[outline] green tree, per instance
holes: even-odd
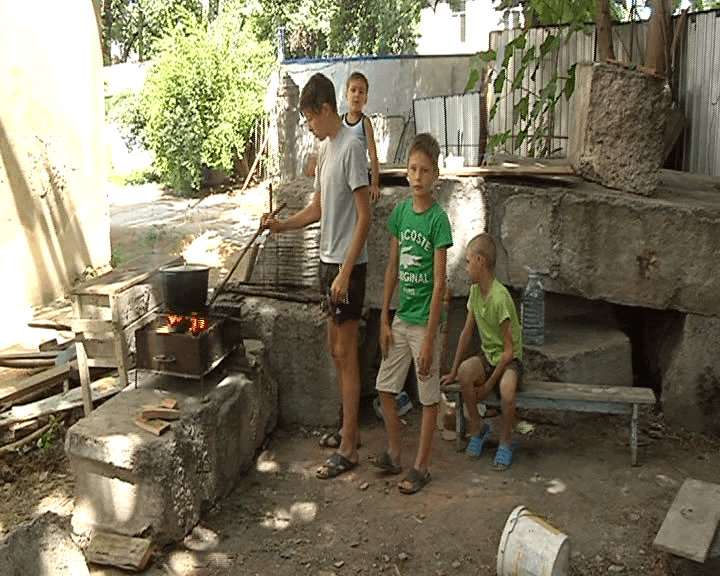
[[[120,52],[115,61],[126,62],[133,56],[142,62],[153,57],[157,41],[167,35],[176,25],[180,19],[190,13],[199,23],[203,15],[203,0],[97,0],[102,2],[103,54],[104,65],[113,64],[111,54],[114,47]],[[218,0],[214,0],[207,4],[211,16],[217,12]]]
[[[389,54],[415,53],[419,32],[418,27],[422,8],[436,4],[431,0],[255,0],[254,16],[256,33],[263,38],[276,36],[278,27],[285,27],[287,57],[326,56],[372,54],[382,55]]]
[[[142,126],[141,134],[144,145],[154,156],[155,169],[165,182],[181,193],[190,194],[201,185],[201,166],[222,168],[230,174],[236,155],[242,154],[255,121],[262,115],[268,79],[275,64],[274,53],[270,41],[258,42],[249,31],[246,14],[241,4],[226,2],[218,19],[208,27],[197,23],[193,16],[186,14],[170,35],[159,42],[156,56],[150,69],[141,96],[140,113]]]

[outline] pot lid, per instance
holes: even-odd
[[[209,270],[209,266],[198,264],[184,264],[180,265],[173,265],[161,267],[159,271],[166,272],[181,272],[204,271]]]

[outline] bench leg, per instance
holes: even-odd
[[[637,432],[638,410],[638,405],[633,403],[632,407],[631,428],[631,465],[636,467],[637,463]]]
[[[466,434],[463,400],[462,392],[458,391],[455,395],[455,400],[456,438],[456,448],[458,452],[462,451],[464,447],[465,432]]]

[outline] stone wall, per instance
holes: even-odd
[[[526,283],[528,266],[540,270],[545,288],[564,313],[549,309],[550,320],[564,324],[563,316],[582,316],[617,327],[616,310],[638,309],[630,322],[623,322],[623,330],[634,332],[632,342],[624,335],[612,336],[596,363],[590,382],[629,385],[628,345],[633,344],[633,356],[646,365],[654,380],[638,382],[661,391],[665,417],[671,422],[702,430],[715,430],[720,417],[717,351],[720,337],[720,293],[716,286],[720,273],[720,181],[663,171],[660,176],[661,186],[652,199],[611,190],[576,178],[561,181],[464,178],[441,178],[433,193],[449,214],[453,230],[454,245],[448,252],[448,276],[452,299],[448,362],[451,358],[464,317],[464,303],[469,287],[465,271],[464,248],[468,240],[481,231],[489,231],[498,243],[497,277],[517,293]],[[268,300],[253,322],[264,332],[255,336],[277,340],[284,352],[279,380],[281,409],[293,421],[304,418],[299,401],[307,374],[311,374],[315,400],[334,393],[334,373],[324,338],[324,328],[315,308],[291,305],[292,310],[274,309]],[[385,225],[393,207],[410,192],[406,186],[383,186],[381,199],[372,206],[373,222],[368,241],[369,258],[366,305],[372,312],[382,306],[382,285],[390,237]],[[298,210],[309,197],[313,181],[306,179],[278,188],[279,199],[289,199]],[[539,366],[538,370],[580,380],[588,367],[576,365],[580,354],[587,356],[586,345],[561,366]],[[364,350],[363,390],[372,394],[372,372],[375,352]],[[318,423],[332,424],[336,416],[336,404],[314,409]],[[306,355],[292,350],[301,343],[321,351],[317,362],[308,364]],[[370,311],[366,328],[366,346],[372,346],[378,329]],[[283,401],[284,387],[290,381],[294,391]],[[600,366],[615,354],[617,359],[606,371]],[[291,329],[290,322],[297,326],[307,325],[307,329]]]

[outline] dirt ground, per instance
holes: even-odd
[[[493,575],[504,522],[516,506],[523,505],[569,536],[571,552],[569,575],[621,574],[651,576],[681,576],[706,573],[697,565],[657,550],[651,545],[680,486],[687,477],[714,483],[720,478],[720,439],[667,428],[657,407],[640,412],[639,466],[630,466],[629,417],[532,411],[519,412],[527,433],[515,435],[519,443],[511,469],[496,473],[491,466],[498,436],[494,432],[479,461],[470,461],[438,432],[433,449],[430,484],[414,496],[401,495],[396,486],[401,476],[382,476],[367,461],[368,455],[384,449],[384,429],[365,398],[361,420],[361,466],[336,480],[316,480],[315,469],[331,452],[317,444],[323,429],[278,429],[270,436],[254,467],[243,475],[233,493],[208,510],[194,533],[184,540],[155,552],[145,575],[255,575],[264,576],[386,574],[397,576]],[[218,278],[218,269],[254,233],[267,194],[261,189],[233,198],[223,195],[200,202],[174,199],[131,188],[112,195],[112,249],[115,258],[129,258],[139,250],[194,255],[187,260],[209,262]],[[37,442],[0,457],[0,538],[21,523],[48,509],[68,518],[72,511],[73,480],[63,449],[63,431],[81,414],[74,414]],[[421,412],[416,406],[405,418],[405,470],[415,454]],[[127,573],[92,565],[93,576],[114,576]],[[488,419],[495,432],[499,427],[499,415]]]

